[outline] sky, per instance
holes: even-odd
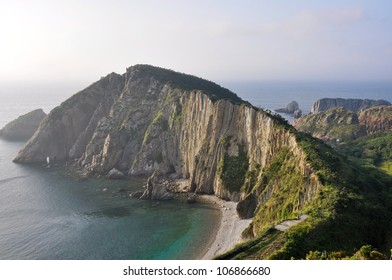
[[[127,67],[137,64],[149,64],[191,74],[214,81],[245,80],[392,80],[392,0],[345,1],[289,0],[227,0],[223,1],[157,0],[69,0],[65,1],[51,0],[0,0],[0,82],[34,81],[39,82],[92,82],[111,72],[122,74]]]

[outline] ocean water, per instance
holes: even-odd
[[[326,81],[279,81],[239,82],[228,81],[221,84],[236,93],[243,99],[248,101],[254,105],[263,108],[273,111],[280,108],[284,108],[290,102],[294,100],[298,103],[300,108],[304,114],[309,113],[315,101],[322,98],[348,98],[371,99],[383,99],[392,102],[392,81],[387,82],[347,81],[328,82]],[[280,114],[291,122],[295,119],[286,114]]]
[[[207,204],[188,204],[178,200],[157,202],[134,199],[121,195],[121,190],[139,191],[146,180],[136,178],[128,180],[116,180],[94,179],[81,181],[61,168],[49,168],[16,164],[12,160],[24,143],[16,143],[0,140],[0,259],[183,259],[193,259],[201,256],[204,250],[213,237],[213,230],[219,221],[219,210]],[[28,87],[24,86],[0,87],[0,127],[22,114],[37,108],[42,108],[47,113],[79,89],[65,91],[64,87],[46,86]]]
[[[94,179],[81,181],[60,168],[47,168],[22,165],[13,163],[13,159],[23,144],[4,141],[0,139],[0,259],[192,259],[200,255],[206,244],[211,240],[212,230],[219,220],[219,211],[208,205],[202,204],[189,205],[180,201],[159,202],[138,200],[122,196],[119,190],[140,190],[145,180],[137,178],[125,181],[112,181],[101,179]],[[331,97],[384,99],[392,102],[392,83],[360,82],[225,82],[221,84],[253,104],[271,110],[284,107],[292,100],[296,100],[305,114],[309,112],[312,105],[318,98]],[[47,112],[81,89],[80,85],[0,85],[0,127],[22,114],[41,107]]]

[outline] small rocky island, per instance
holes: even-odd
[[[6,125],[5,127],[0,130],[0,137],[7,140],[12,141],[27,141],[35,132],[38,128],[40,123],[46,116],[46,115],[42,109],[37,109],[19,117]]]
[[[301,117],[302,113],[302,111],[299,107],[298,103],[296,101],[292,101],[284,108],[276,109],[275,111],[279,113],[283,113],[292,115],[294,118],[298,118]]]

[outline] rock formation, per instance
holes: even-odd
[[[337,140],[341,141],[352,140],[372,133],[392,131],[392,106],[376,106],[361,111],[357,114],[350,110],[347,110],[342,107],[333,108],[319,113],[306,115],[294,121],[293,126],[303,132],[308,133],[315,137],[323,140],[327,142],[333,142]]]
[[[40,123],[46,116],[42,109],[37,109],[19,117],[6,125],[3,129],[0,130],[0,137],[12,141],[27,141],[35,132],[38,128]]]
[[[282,113],[293,114],[298,110],[300,110],[298,103],[295,101],[293,101],[288,104],[287,104],[285,108],[277,109],[274,111]]]
[[[380,106],[371,108],[361,111],[359,115],[359,119],[360,123],[366,126],[366,130],[369,135],[376,132],[383,132],[392,131],[392,106]]]
[[[121,179],[125,177],[124,173],[123,173],[115,168],[112,168],[108,173],[106,176],[106,178],[111,179]]]
[[[337,107],[315,114],[311,114],[305,115],[294,121],[293,126],[303,132],[308,133],[315,137],[327,142],[344,141],[351,140],[366,135],[365,125],[360,122],[357,114],[342,107]]]
[[[286,251],[297,246],[285,246],[285,238],[273,249],[289,252],[280,258],[303,257],[318,241],[318,232],[328,232],[322,237],[343,233],[339,238],[339,244],[347,240],[356,247],[364,240],[373,241],[365,234],[386,228],[388,223],[379,223],[375,225],[347,223],[345,213],[351,210],[350,216],[362,221],[367,213],[373,213],[370,207],[373,203],[362,204],[350,199],[353,193],[366,200],[369,192],[360,180],[344,180],[348,176],[355,179],[359,171],[351,166],[328,146],[322,142],[297,131],[281,118],[254,107],[242,100],[232,92],[206,80],[164,69],[145,65],[129,67],[124,75],[112,73],[78,93],[50,112],[37,131],[15,158],[15,162],[26,163],[44,163],[47,156],[58,161],[73,162],[87,173],[93,175],[105,175],[114,168],[124,174],[150,176],[143,198],[162,199],[169,195],[166,186],[157,182],[157,176],[181,179],[181,191],[213,194],[226,200],[241,201],[238,210],[242,217],[254,217],[251,225],[247,230],[247,236],[257,236],[276,222],[307,211],[309,217],[306,221],[310,226],[296,235],[292,234],[289,238],[303,238],[307,243],[300,246],[302,251],[298,253]],[[334,247],[327,239],[321,246]],[[359,206],[362,211],[353,211]]]
[[[164,69],[143,65],[139,65],[127,69],[124,75],[111,74],[78,93],[53,110],[42,124],[37,132],[15,158],[15,162],[30,163],[43,163],[47,156],[58,161],[76,161],[87,173],[105,175],[113,168],[131,175],[150,175],[156,171],[161,175],[175,174],[176,178],[188,179],[189,192],[214,193],[223,199],[240,200],[244,176],[248,169],[253,169],[257,166],[265,167],[281,147],[289,145],[296,155],[300,156],[301,152],[297,145],[293,134],[283,129],[271,116],[243,101],[231,92],[205,80]],[[236,166],[244,166],[239,171]],[[229,176],[235,176],[234,181]],[[305,184],[315,184],[310,181]]]
[[[332,108],[338,107],[342,107],[348,110],[355,112],[359,112],[360,110],[372,107],[384,105],[391,105],[391,103],[387,101],[383,100],[358,99],[353,99],[333,98],[322,98],[324,99],[317,100],[312,107],[311,113],[317,113],[325,111]]]
[[[173,194],[169,192],[168,191],[159,181],[155,172],[152,176],[150,176],[145,187],[145,191],[143,193],[140,197],[140,199],[163,200],[169,200],[173,198]]]

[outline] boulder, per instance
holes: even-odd
[[[302,111],[303,110],[299,109],[295,111],[293,115],[295,119],[296,118],[300,118],[302,115]]]
[[[256,196],[252,194],[249,194],[247,197],[239,202],[236,209],[239,217],[241,218],[239,219],[248,219],[253,217],[258,204]]]
[[[159,183],[156,173],[154,173],[148,180],[146,186],[145,185],[145,190],[140,199],[162,200],[169,200],[173,198],[174,196],[173,194],[167,191],[166,187]]]

